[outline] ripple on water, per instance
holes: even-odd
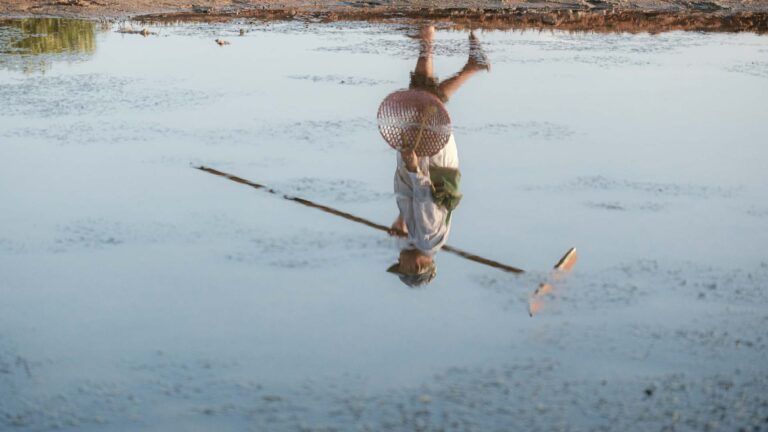
[[[544,190],[577,192],[582,191],[625,191],[638,192],[655,196],[666,197],[718,198],[733,198],[740,192],[742,188],[678,183],[670,183],[617,179],[599,175],[578,177],[570,182],[557,186],[524,186],[523,190],[531,191]]]
[[[4,105],[4,116],[25,116],[45,118],[61,116],[68,117],[87,115],[101,116],[116,112],[137,111],[164,111],[176,109],[186,109],[190,106],[210,102],[219,98],[220,94],[182,87],[170,82],[153,82],[139,78],[130,78],[94,73],[71,75],[37,76],[0,84],[0,100],[14,100],[14,104]]]

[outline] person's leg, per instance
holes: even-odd
[[[490,70],[490,63],[478,39],[472,30],[469,36],[469,52],[467,64],[472,66],[480,70]]]
[[[453,76],[441,82],[439,86],[440,92],[444,95],[446,99],[449,99],[469,78],[477,73],[479,69],[468,68],[466,65],[462,70]]]
[[[481,71],[490,69],[490,64],[475,35],[471,32],[469,37],[470,45],[469,53],[467,61],[463,68],[455,75],[441,82],[439,86],[440,91],[446,98],[450,98],[453,93],[459,88],[472,76]]]
[[[421,27],[418,37],[421,45],[419,55],[414,73],[417,75],[423,75],[431,78],[433,75],[432,46],[432,42],[434,33],[434,27],[430,25]]]

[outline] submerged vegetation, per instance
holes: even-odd
[[[7,54],[16,54],[21,56],[21,62],[10,58],[0,58],[0,67],[6,68],[19,69],[27,73],[44,72],[50,69],[50,57],[40,57],[46,54],[93,54],[96,49],[96,37],[97,23],[92,21],[55,18],[29,18],[12,20],[0,20],[0,53]]]
[[[21,39],[12,42],[9,48],[4,47],[3,51],[18,52],[24,54],[36,54],[69,52],[94,53],[96,46],[95,36],[96,30],[96,23],[89,21],[54,18],[31,18],[15,20],[0,20],[0,26],[19,29]]]

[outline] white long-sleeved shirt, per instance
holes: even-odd
[[[418,158],[418,168],[416,173],[408,171],[400,154],[397,154],[397,166],[394,178],[394,190],[400,214],[404,220],[408,229],[407,248],[414,248],[432,257],[446,242],[450,231],[450,226],[446,221],[449,213],[447,209],[437,205],[433,200],[429,172],[429,166],[435,166],[459,169],[459,162],[456,144],[452,134],[444,148],[434,156]]]

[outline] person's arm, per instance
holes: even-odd
[[[414,217],[414,226],[409,234],[409,238],[415,247],[421,251],[429,255],[434,255],[447,240],[448,228],[446,221],[449,212],[443,207],[436,204],[432,198],[430,188],[427,187],[423,196],[420,192],[415,194],[411,205]]]
[[[392,236],[403,237],[407,237],[408,231],[407,225],[405,220],[406,214],[412,213],[411,202],[412,204],[412,190],[407,181],[407,175],[404,171],[401,157],[398,154],[398,160],[394,174],[394,190],[398,212],[398,216],[392,224],[388,233]]]
[[[414,199],[424,200],[425,199],[432,200],[431,191],[431,181],[429,177],[429,173],[423,173],[419,168],[418,157],[413,150],[410,152],[402,152],[401,156],[413,186],[412,194]]]

